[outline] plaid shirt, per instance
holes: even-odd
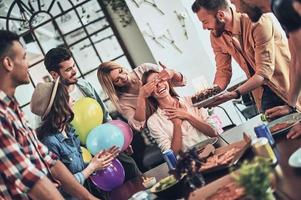
[[[48,150],[37,138],[35,131],[30,128],[16,99],[8,97],[4,92],[0,90],[0,199],[12,200],[25,199],[31,199],[27,194],[32,187],[34,186],[36,182],[46,175],[50,174],[50,168],[56,163],[56,156],[50,152]]]

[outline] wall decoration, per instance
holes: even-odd
[[[186,38],[187,40],[188,38],[188,34],[185,19],[186,21],[187,14],[184,12],[180,12],[180,13],[175,10],[174,11],[174,12],[177,16],[177,18],[179,22],[182,27],[183,31],[184,29],[184,34]]]
[[[180,53],[182,53],[182,51],[176,43],[171,34],[169,29],[166,30],[167,34],[168,35],[164,34],[157,36],[156,35],[153,30],[149,23],[146,23],[146,24],[148,27],[150,32],[144,31],[143,30],[143,34],[149,37],[157,44],[162,48],[165,48],[164,43],[165,42],[167,42],[169,44]]]
[[[154,0],[132,0],[139,9],[140,5],[146,3],[144,4],[148,4],[155,8],[157,11],[163,15],[164,15],[166,14],[162,11],[163,10],[159,8],[157,4],[156,4]]]
[[[179,53],[183,53],[182,51],[178,46],[172,36],[169,30],[168,29],[166,30],[168,35],[167,37],[164,33],[162,36],[159,37],[163,39],[173,46]]]
[[[160,38],[162,36],[157,37],[151,27],[149,23],[145,24],[148,26],[150,33],[145,31],[143,31],[143,34],[149,37],[162,48],[165,48],[165,46],[161,43]]]

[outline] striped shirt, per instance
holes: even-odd
[[[12,200],[25,199],[31,199],[27,194],[37,181],[46,175],[50,174],[50,169],[56,162],[56,156],[50,152],[48,150],[37,138],[35,131],[31,129],[18,103],[15,98],[8,97],[4,92],[0,90],[0,199]]]

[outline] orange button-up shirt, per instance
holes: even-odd
[[[231,8],[233,19],[233,29],[230,31],[225,31],[221,37],[216,37],[211,33],[211,44],[215,54],[216,66],[216,71],[214,83],[218,85],[222,88],[226,88],[230,81],[232,75],[231,58],[233,57],[250,79],[251,75],[247,63],[253,69],[255,74],[262,76],[265,80],[265,84],[269,86],[276,94],[286,102],[290,85],[289,78],[289,70],[290,54],[286,37],[283,36],[281,28],[274,23],[269,14],[264,14],[257,23],[252,23],[250,19],[244,14],[237,13],[234,9]],[[258,109],[261,110],[261,101],[263,90],[262,86],[252,91]],[[301,102],[297,103],[297,107],[300,108]]]

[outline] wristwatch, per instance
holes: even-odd
[[[237,89],[233,91],[235,92],[237,96],[236,99],[239,99],[241,96],[241,92]]]

